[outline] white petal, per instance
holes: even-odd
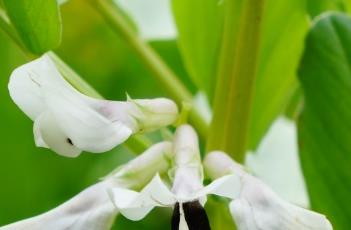
[[[239,230],[282,230],[280,229],[289,230],[331,230],[333,229],[329,221],[323,215],[295,206],[289,204],[274,197],[276,195],[267,195],[261,190],[256,190],[254,196],[238,199],[231,202],[230,209],[238,229]]]
[[[64,132],[73,142],[76,147],[86,151],[99,153],[110,150],[119,144],[124,142],[132,133],[131,129],[118,120],[114,121],[109,120],[94,110],[89,107],[79,98],[73,96],[68,93],[64,94],[60,94],[52,90],[47,90],[45,96],[47,103],[49,109]]]
[[[199,146],[198,137],[194,129],[189,125],[183,125],[179,127],[178,127],[175,134],[174,139],[175,164],[176,162],[177,166],[197,165],[201,165],[201,160]]]
[[[230,204],[230,210],[235,221],[238,230],[256,230],[257,228],[255,221],[255,217],[252,209],[248,201],[244,199],[239,199],[232,201]],[[263,230],[265,229],[261,229],[259,230]]]
[[[108,177],[111,177],[124,187],[128,188],[139,189],[143,188],[153,178],[157,172],[162,173],[166,173],[170,166],[173,157],[172,144],[171,142],[162,142],[155,144],[150,147],[140,155],[136,158],[128,162],[127,164],[108,175]]]
[[[240,179],[240,184],[234,185],[240,188],[233,198],[234,198],[230,206],[233,217],[239,230],[297,230],[331,230],[332,228],[330,222],[322,215],[293,205],[281,199],[264,183],[246,172],[235,162],[228,157],[225,153],[215,152],[214,154],[210,153],[205,161],[206,164],[206,168],[211,175],[219,175],[222,173],[231,173],[238,176]],[[217,173],[216,171],[216,167],[218,167]]]
[[[35,144],[37,147],[50,148],[45,142],[42,136],[41,126],[43,125],[42,122],[39,121],[41,120],[40,116],[34,121],[33,132],[34,136]],[[44,115],[43,113],[42,116]]]
[[[189,197],[193,194],[199,190],[203,188],[203,171],[200,154],[198,139],[197,135],[194,129],[189,125],[183,125],[178,127],[175,134],[173,142],[174,160],[174,166],[173,170],[174,176],[173,182],[172,191],[177,197],[177,199],[183,202],[189,201]]]
[[[68,157],[74,157],[78,156],[82,151],[76,147],[71,139],[62,131],[61,127],[59,127],[57,122],[52,114],[48,112],[45,112],[36,119],[34,123],[34,130],[35,142],[38,147],[47,147],[51,149],[61,155]]]
[[[297,136],[296,125],[291,121],[282,117],[276,120],[263,140],[260,144],[256,152],[247,155],[246,162],[247,167],[282,197],[286,200],[303,207],[309,207],[309,200],[301,168],[299,161],[297,141]]]
[[[120,188],[115,188],[111,190],[113,201],[120,212],[127,218],[135,221],[144,218],[154,207],[159,206],[169,206],[173,205],[176,201],[174,196],[167,187],[162,181],[158,174],[152,179],[152,180],[142,191],[138,193],[134,191],[126,189]]]
[[[217,179],[196,193],[195,197],[201,197],[212,194],[215,195],[224,197],[232,199],[239,197],[242,187],[242,183],[241,178],[237,175],[228,175]]]
[[[114,0],[117,4],[123,8],[132,18],[136,23],[139,30],[142,38],[149,40],[155,40],[174,39],[177,33],[175,24],[173,19],[171,7],[171,0]]]
[[[117,211],[108,197],[107,189],[111,186],[108,182],[101,182],[85,190],[70,200],[54,209],[44,214],[11,224],[0,228],[2,230],[41,230],[45,229],[56,230],[68,229],[77,230],[109,230],[113,223],[114,219],[117,214]]]
[[[65,136],[79,149],[91,152],[104,152],[110,150],[127,139],[130,135],[141,130],[148,131],[168,125],[174,122],[178,115],[178,111],[177,107],[173,101],[167,99],[137,100],[122,102],[100,100],[88,97],[80,93],[65,80],[57,69],[55,65],[48,55],[45,55],[40,58],[18,68],[13,73],[10,80],[9,87],[10,93],[12,98],[15,102],[31,119],[35,120],[43,113],[48,113],[53,117],[50,122],[56,121],[58,123],[50,126],[53,128],[58,128],[61,130],[54,131],[62,137]],[[38,128],[34,128],[35,139],[38,146],[48,147],[57,146],[53,151],[58,151],[60,142],[49,144]],[[65,152],[57,152],[62,155],[72,155]]]
[[[130,115],[135,119],[138,125],[138,131],[144,132],[147,131],[152,131],[171,124],[175,122],[178,117],[178,108],[176,104],[171,100],[165,98],[149,99],[138,99],[134,100],[129,98],[128,101],[131,109],[129,111]]]
[[[244,168],[239,164],[232,160],[231,157],[223,152],[219,151],[213,151],[207,155],[203,163],[205,169],[207,174],[210,178],[215,179],[226,175],[231,174],[234,172],[238,175],[240,176],[245,173]]]
[[[47,59],[43,58],[39,58],[14,70],[11,75],[8,87],[10,95],[13,100],[22,111],[33,120],[38,116],[44,111],[46,107],[42,97],[40,89],[42,85],[41,75],[55,75],[55,69],[51,69],[47,63]]]

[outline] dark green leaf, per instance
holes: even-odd
[[[197,86],[208,94],[211,101],[215,85],[215,79],[217,63],[219,55],[218,52],[222,34],[224,1],[214,0],[190,0],[173,0],[173,6],[174,14],[179,34],[178,43],[186,66],[190,75]]]
[[[312,208],[327,215],[336,230],[349,230],[351,225],[351,198],[350,194],[351,188],[351,102],[351,18],[341,14],[331,14],[323,17],[315,23],[307,38],[305,51],[299,75],[305,99],[304,109],[299,121],[298,130],[301,161],[311,201]]]
[[[61,39],[61,20],[57,0],[3,0],[9,16],[12,22],[26,47],[32,52],[36,54],[40,54],[52,49],[56,48],[59,46]]]

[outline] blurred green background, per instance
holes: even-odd
[[[0,135],[1,140],[0,169],[1,180],[0,199],[0,226],[39,214],[51,209],[62,203],[95,182],[115,168],[131,159],[134,155],[121,145],[108,153],[100,154],[85,153],[75,159],[65,158],[54,153],[49,150],[35,147],[32,131],[33,122],[20,111],[10,98],[7,89],[7,85],[10,74],[16,67],[28,61],[22,53],[2,31],[0,31],[0,115],[3,120]],[[63,30],[62,43],[56,53],[106,98],[114,100],[124,100],[127,92],[132,98],[147,98],[167,96],[138,58],[126,43],[106,25],[106,23],[85,0],[70,0],[61,7]],[[154,41],[150,44],[155,49],[182,80],[191,92],[195,94],[195,87],[186,72],[175,39],[174,40]],[[120,216],[113,229],[169,229],[171,209],[156,209],[141,222],[131,222]],[[301,16],[308,18],[309,24],[312,18],[327,10],[351,12],[351,0],[308,0],[299,2],[295,7],[306,4],[307,12]],[[272,36],[286,41],[290,42],[291,35],[290,30],[286,31],[285,38],[276,28],[275,20],[271,20],[275,32]],[[277,13],[279,8],[273,8],[285,3],[277,3],[270,1],[273,16],[286,16]],[[224,224],[223,213],[216,210],[211,215]],[[290,12],[290,8],[286,6],[286,12]],[[269,47],[267,54],[273,53]],[[291,25],[295,28],[295,20]],[[284,58],[278,58],[284,63]],[[298,12],[303,9],[296,8]],[[221,222],[215,225],[220,226]],[[285,29],[285,24],[281,28]]]
[[[0,199],[0,226],[6,224],[44,212],[60,204],[95,182],[100,178],[133,156],[128,150],[120,146],[107,153],[101,154],[85,153],[74,159],[64,158],[54,153],[49,150],[35,147],[32,132],[33,122],[21,112],[9,97],[7,86],[9,77],[14,68],[26,62],[25,58],[21,52],[4,33],[0,30],[0,113],[3,120],[0,135],[1,140],[0,169],[1,180]],[[149,73],[125,43],[114,34],[90,6],[82,0],[72,0],[61,7],[63,23],[63,39],[60,48],[56,51],[60,57],[82,76],[106,98],[116,100],[124,100],[126,91],[133,98],[148,98],[162,96],[166,96],[160,86],[155,83]],[[141,222],[131,222],[119,216],[114,229],[168,229],[171,210],[163,211],[159,209],[154,211],[145,219]],[[175,41],[164,41],[160,42],[153,42],[152,45],[183,79],[192,91],[194,88],[184,70]]]

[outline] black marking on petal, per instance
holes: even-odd
[[[31,81],[37,85],[39,87],[41,87],[41,84],[35,80],[32,76],[32,73],[29,73],[29,77]]]
[[[67,143],[68,143],[73,146],[74,145],[71,139],[69,138],[66,139]]]
[[[209,222],[208,217],[205,210],[202,206],[198,200],[195,201],[183,203],[183,208],[185,216],[185,219],[187,223],[189,230],[211,230]]]
[[[178,202],[177,202],[174,207],[171,223],[171,230],[179,230],[180,214],[180,212],[179,207],[180,207]]]
[[[208,218],[205,210],[199,202],[197,199],[196,201],[188,202],[182,204],[186,222],[189,230],[211,230]],[[179,230],[180,216],[180,204],[176,202],[173,212],[171,224],[171,230]]]

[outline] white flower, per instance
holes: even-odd
[[[18,68],[12,73],[9,84],[10,95],[14,101],[23,111],[27,115],[34,121],[34,130],[35,142],[37,146],[49,148],[61,155],[72,157],[78,156],[83,151],[98,153],[110,150],[127,139],[133,133],[144,131],[150,131],[171,124],[176,120],[178,113],[177,106],[171,101],[167,99],[137,100],[129,100],[125,102],[102,100],[91,98],[82,94],[65,81],[48,55],[45,55],[40,58]]]
[[[167,186],[157,174],[152,181],[143,189],[139,192],[122,188],[115,188],[111,190],[112,197],[115,204],[118,209],[123,215],[132,220],[139,220],[143,218],[156,206],[171,207],[175,206],[172,221],[173,229],[187,230],[198,229],[206,230],[210,229],[206,213],[203,207],[206,200],[206,195],[213,194],[227,197],[232,195],[227,192],[230,187],[239,183],[239,177],[228,176],[220,178],[204,188],[203,183],[203,175],[197,137],[195,132],[190,126],[184,125],[177,129],[173,145],[174,157],[174,167],[170,174],[174,176],[172,189],[170,190]]]
[[[2,230],[41,230],[45,229],[56,230],[68,229],[81,230],[108,230],[112,225],[117,212],[110,200],[106,189],[111,187],[110,181],[105,181],[96,184],[83,191],[75,197],[54,209],[41,215],[17,222],[0,228]]]
[[[239,176],[240,179],[236,185],[236,191],[232,193],[233,200],[230,204],[230,210],[237,226],[238,230],[318,230],[331,230],[332,226],[325,216],[293,205],[281,199],[266,185],[260,180],[245,172],[243,168],[224,153],[218,152],[214,152],[207,155],[204,164],[206,171],[211,178],[216,178],[228,174],[235,176]]]
[[[171,149],[172,145],[168,142],[162,142],[151,147],[141,155],[124,166],[123,166],[116,172],[107,177],[104,181],[98,183],[86,189],[73,198],[56,208],[38,216],[17,222],[6,226],[0,227],[0,230],[44,230],[42,229],[59,230],[67,229],[74,230],[106,230],[110,229],[118,212],[111,200],[108,194],[108,190],[114,187],[121,187],[136,188],[148,182],[156,172],[164,173],[169,167],[169,159],[172,153]]]

